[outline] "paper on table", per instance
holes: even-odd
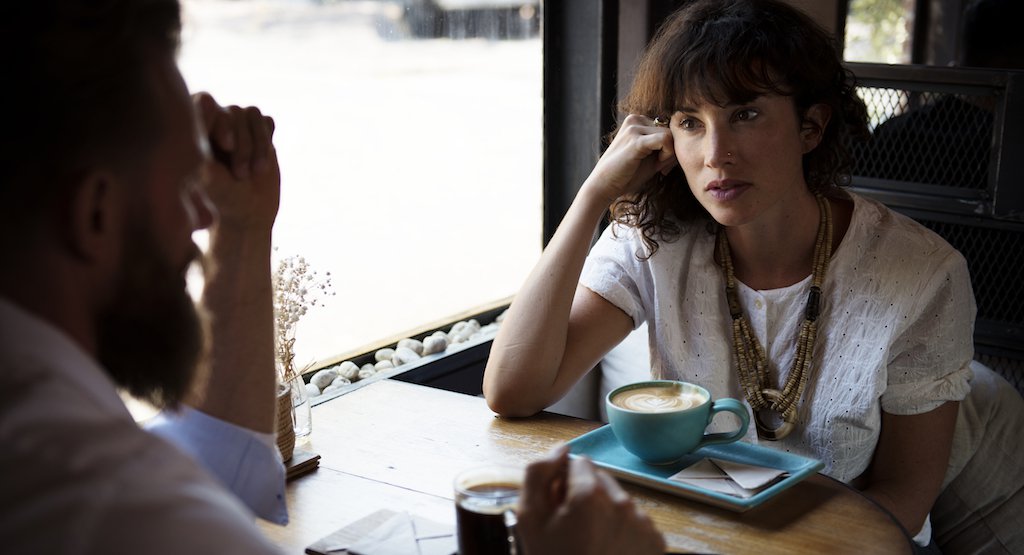
[[[348,553],[363,555],[406,555],[414,552],[423,555],[451,555],[456,549],[453,527],[444,525],[403,512],[391,517],[364,537],[347,548]]]
[[[769,468],[716,459],[705,458],[673,475],[669,479],[716,492],[743,498],[751,497],[766,485],[783,475],[785,471]]]
[[[760,488],[775,480],[779,477],[786,473],[785,471],[730,461],[715,459],[710,460],[723,471],[742,488],[750,490]]]

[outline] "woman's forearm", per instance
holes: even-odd
[[[608,205],[608,200],[592,192],[584,185],[563,219],[552,239],[513,302],[497,336],[494,341],[484,376],[483,391],[490,407],[500,414],[511,416],[527,416],[542,410],[554,400],[556,393],[553,388],[560,371],[566,346],[571,308],[578,281],[597,226]]]
[[[916,415],[894,415],[883,412],[881,437],[873,459],[866,487],[863,492],[892,513],[908,531],[912,535],[916,535],[920,530],[940,491],[947,468],[959,403],[947,402],[930,412]]]

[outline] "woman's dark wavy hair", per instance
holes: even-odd
[[[824,104],[831,108],[831,117],[816,148],[803,156],[803,172],[810,191],[823,192],[848,183],[852,159],[845,145],[849,137],[867,137],[866,108],[855,92],[853,75],[843,67],[831,36],[805,14],[777,0],[697,0],[676,11],[660,28],[641,59],[632,88],[619,105],[621,114],[641,114],[669,118],[680,106],[707,101],[721,106],[746,103],[768,92],[792,97],[801,121],[811,105]],[[678,166],[666,176],[658,174],[635,195],[617,200],[612,207],[610,220],[639,228],[650,256],[657,251],[659,239],[672,241],[680,232],[679,222],[711,217],[690,193],[683,172]]]

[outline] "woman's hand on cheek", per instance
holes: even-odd
[[[658,173],[666,174],[674,167],[678,165],[674,152],[672,135],[667,127],[656,126],[650,117],[632,114],[625,119],[612,142],[598,162],[584,186],[606,199],[609,204],[622,196],[636,192]]]

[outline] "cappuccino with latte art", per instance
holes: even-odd
[[[705,445],[728,443],[739,440],[747,431],[749,420],[747,408],[737,399],[727,398],[713,400],[709,392],[699,385],[675,380],[651,380],[622,386],[608,393],[605,402],[610,425],[616,438],[624,449],[649,464],[671,464]],[[728,411],[738,417],[740,426],[731,432],[708,433],[706,429],[716,414]]]
[[[612,403],[621,408],[641,412],[665,412],[689,409],[700,405],[708,400],[698,392],[686,391],[680,384],[667,387],[644,387],[623,391],[612,398]]]

